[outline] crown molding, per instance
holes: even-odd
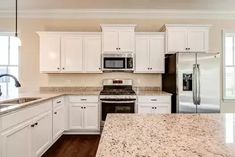
[[[219,20],[224,19],[235,19],[235,11],[217,11],[195,10],[162,10],[140,9],[79,9],[75,10],[69,9],[50,9],[46,10],[19,10],[19,17],[21,18],[25,18],[58,19],[215,19]],[[0,10],[0,18],[12,18],[16,15],[14,15],[14,10]]]

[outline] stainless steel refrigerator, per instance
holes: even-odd
[[[163,90],[173,93],[172,100],[172,112],[181,113],[216,113],[220,112],[220,58],[219,54],[203,53],[176,53],[178,54],[166,55],[165,58],[165,66],[166,72],[162,78],[162,83]]]

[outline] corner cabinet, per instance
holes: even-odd
[[[186,52],[208,52],[209,42],[209,30],[210,26],[208,25],[192,25],[172,24],[168,24],[170,25],[165,25],[166,37],[166,49],[167,53]]]
[[[40,39],[40,72],[45,73],[102,73],[101,68],[101,33],[76,32],[72,32],[68,33],[64,32],[38,32]]]
[[[135,47],[136,53],[136,66],[135,73],[164,73],[164,62],[165,48],[164,50],[165,44],[165,33],[154,33],[150,32],[152,33],[137,33],[136,36],[136,49]]]
[[[87,132],[92,131],[99,131],[99,113],[98,96],[70,96],[69,99],[69,111],[70,115],[69,120],[69,129],[72,130],[78,130]]]
[[[134,52],[135,39],[135,25],[115,25],[103,24],[101,25],[102,29],[102,51],[107,53],[124,52]]]

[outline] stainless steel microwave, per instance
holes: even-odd
[[[106,53],[102,54],[102,69],[104,72],[107,71],[118,71],[133,72],[134,70],[134,54],[132,53],[121,53],[105,54]]]

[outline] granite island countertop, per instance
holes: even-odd
[[[105,125],[103,130],[96,157],[235,157],[235,126],[235,114],[169,114],[155,115],[147,114],[143,115],[139,114],[109,114],[106,119]]]

